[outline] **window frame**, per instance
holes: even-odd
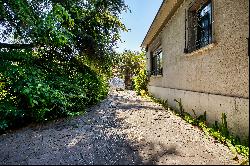
[[[190,5],[189,6],[187,12],[187,14],[185,14],[185,24],[185,44],[184,53],[190,53],[200,49],[214,43],[214,22],[213,18],[214,14],[213,9],[214,7],[213,0],[196,0]],[[198,37],[198,34],[202,34],[202,30],[198,31],[198,18],[197,14],[200,14],[204,8],[206,8],[209,4],[210,6],[210,14],[208,19],[207,19],[209,22],[208,28],[206,32],[208,32],[208,42],[206,43],[199,42],[197,47],[197,41],[202,39],[202,36]]]
[[[163,76],[163,54],[162,49],[163,48],[159,47],[152,52],[151,53],[151,70],[150,75],[153,76]]]

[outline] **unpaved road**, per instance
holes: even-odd
[[[172,164],[184,165],[195,164],[239,164],[240,161],[231,160],[234,156],[227,147],[217,142],[212,138],[207,136],[196,127],[189,124],[169,111],[164,110],[161,106],[148,100],[135,95],[134,91],[115,91],[110,94],[108,98],[101,103],[89,109],[89,112],[82,116],[62,120],[44,125],[33,126],[29,126],[20,130],[0,136],[0,164],[44,164],[89,164],[93,165],[98,164],[110,164],[108,165],[129,164]],[[238,157],[241,161],[241,156]]]

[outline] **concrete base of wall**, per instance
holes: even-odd
[[[226,113],[227,117],[227,121],[230,132],[237,135],[242,139],[249,138],[249,99],[240,98],[236,97],[232,97],[203,93],[174,89],[159,87],[152,86],[148,86],[149,92],[157,98],[160,98],[165,100],[168,99],[168,104],[172,107],[178,109],[177,103],[173,99],[181,100],[183,105],[184,110],[193,116],[194,116],[192,109],[194,110],[197,116],[204,114],[204,111],[206,111],[207,119],[208,124],[214,124],[215,121],[221,122],[222,113]]]

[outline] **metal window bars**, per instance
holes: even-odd
[[[160,48],[156,50],[155,50],[152,56],[152,64],[151,75],[162,75],[163,68],[162,61],[162,49]]]
[[[188,35],[187,47],[185,50],[186,53],[191,52],[198,49],[203,47],[211,43],[212,41],[212,5],[211,0],[210,0],[205,3],[200,5],[200,7],[199,9],[190,7],[188,11],[188,19],[185,21],[188,21],[188,29],[187,27]]]

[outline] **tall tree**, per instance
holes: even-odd
[[[0,35],[1,40],[5,42],[0,44],[0,48],[16,49],[21,48],[27,48],[32,47],[38,49],[43,56],[43,58],[51,59],[55,58],[57,59],[69,61],[69,60],[76,61],[75,55],[79,55],[80,58],[102,66],[105,68],[106,62],[112,60],[110,56],[114,53],[113,49],[120,37],[120,31],[126,31],[124,24],[122,24],[119,18],[120,13],[128,9],[123,0],[69,0],[65,1],[59,0],[0,0],[0,27],[4,29]],[[6,40],[10,39],[11,34],[14,39],[12,42]]]
[[[111,68],[111,55],[115,53],[113,49],[118,40],[120,31],[126,29],[119,19],[119,14],[123,11],[128,10],[123,0],[0,0],[0,132],[12,126],[19,126],[33,121],[45,121],[60,117],[76,115],[81,112],[87,107],[103,99],[108,94],[107,73],[99,74]]]
[[[140,52],[128,50],[125,50],[124,52],[119,55],[117,59],[118,65],[114,67],[119,75],[124,78],[125,86],[126,89],[131,89],[132,87],[132,77],[136,75],[140,72],[141,69],[145,67],[145,52]]]

